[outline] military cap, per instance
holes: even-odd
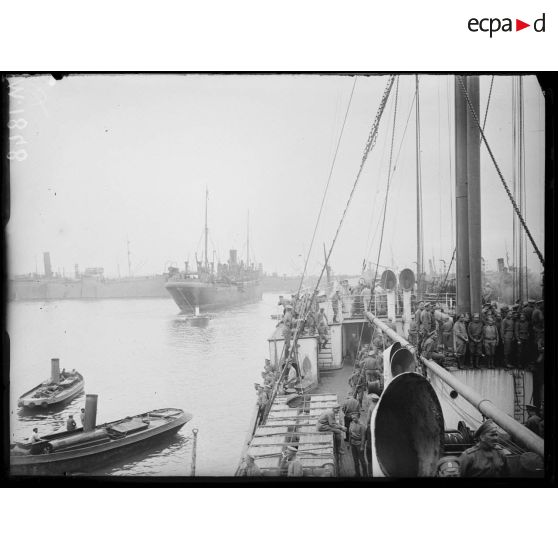
[[[442,466],[446,464],[446,468],[455,468],[459,467],[459,457],[457,456],[445,456],[441,458],[440,458],[437,464],[437,470],[439,470]]]
[[[372,393],[370,398],[371,398],[372,401],[378,401],[380,397],[375,393]]]
[[[539,411],[538,407],[533,405],[527,404],[525,406],[526,411],[527,410],[535,411],[537,412]]]
[[[535,300],[533,299],[528,299],[528,304],[534,304],[535,302]]]
[[[540,300],[536,301],[536,304],[541,304],[545,301],[543,300]]]
[[[297,448],[293,446],[288,446],[287,449],[289,451],[295,453],[298,451],[298,448]]]
[[[496,425],[492,419],[488,419],[480,425],[480,426],[477,430],[474,435],[475,439],[479,439],[481,435],[485,433],[492,428],[496,427]]]
[[[478,313],[474,313],[473,316],[473,318],[478,317],[476,318],[480,318],[480,314]]]

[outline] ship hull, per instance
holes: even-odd
[[[149,277],[134,277],[118,279],[107,279],[99,280],[92,278],[84,278],[75,280],[65,279],[22,279],[10,280],[8,286],[8,298],[12,301],[27,301],[34,300],[43,301],[47,300],[108,299],[133,298],[166,298],[167,294],[165,287],[165,277],[162,275]]]
[[[197,281],[169,281],[166,285],[167,290],[180,309],[182,313],[194,313],[197,306],[201,312],[205,312],[258,301],[262,299],[262,288],[260,283],[256,281],[251,281],[235,284],[209,284]]]

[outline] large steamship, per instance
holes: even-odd
[[[445,361],[443,366],[425,358],[408,339],[409,327],[418,299],[428,299],[423,270],[420,214],[417,214],[417,273],[407,267],[399,273],[386,269],[378,282],[372,281],[372,292],[365,298],[357,292],[343,294],[333,305],[331,297],[318,303],[313,294],[302,308],[301,324],[309,307],[318,306],[324,309],[329,323],[329,335],[325,345],[299,325],[289,332],[280,322],[267,340],[270,363],[279,371],[279,378],[273,385],[269,401],[263,410],[256,403],[242,450],[238,473],[243,470],[242,463],[248,451],[264,476],[286,475],[285,461],[287,446],[295,446],[305,476],[326,477],[354,477],[355,473],[350,454],[337,452],[332,432],[318,432],[316,426],[321,413],[343,402],[349,389],[348,381],[355,369],[348,356],[351,343],[357,338],[362,346],[379,336],[383,343],[383,387],[377,402],[368,406],[361,420],[368,428],[368,477],[436,477],[438,460],[443,456],[457,456],[474,444],[473,433],[486,418],[492,418],[500,428],[500,446],[507,456],[512,476],[542,476],[543,439],[525,427],[525,404],[544,399],[533,368],[458,368]],[[443,290],[444,281],[430,296],[441,304],[441,317],[481,311],[480,164],[480,127],[473,114],[479,114],[479,78],[455,76],[456,178],[456,288]],[[392,75],[388,80],[365,150],[363,165],[376,140],[380,120],[395,79]],[[290,367],[288,361],[294,362],[297,377],[293,388],[285,390],[282,382]],[[418,102],[419,81],[416,77],[417,126],[419,130]],[[324,264],[323,274],[334,246],[335,239]],[[417,201],[421,192],[417,170]],[[417,168],[420,147],[417,141]],[[337,289],[330,285],[329,294]]]
[[[257,267],[249,262],[249,233],[247,237],[247,262],[239,261],[237,250],[231,249],[229,253],[229,258],[226,264],[210,262],[208,256],[208,237],[207,208],[208,192],[206,188],[204,239],[205,237],[204,252],[201,261],[196,257],[196,270],[190,270],[188,262],[185,262],[185,270],[181,271],[175,267],[170,267],[168,280],[165,286],[182,313],[192,313],[196,314],[260,300],[262,296],[261,275],[261,266]]]

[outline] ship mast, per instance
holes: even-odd
[[[417,197],[417,264],[418,298],[422,298],[423,290],[423,234],[422,211],[422,196],[421,177],[420,154],[420,116],[419,93],[419,79],[417,73],[415,77],[416,103],[416,175]]]
[[[204,260],[204,264],[206,272],[207,272],[208,268],[208,222],[207,218],[208,210],[208,189],[206,185],[206,189],[205,212],[205,241]]]

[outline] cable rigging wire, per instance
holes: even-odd
[[[476,123],[488,152],[511,203],[515,212],[531,243],[544,269],[544,258],[537,245],[526,223],[506,182],[498,165],[478,119],[478,117],[473,107],[464,84],[462,77],[458,75],[458,79],[471,113]]]
[[[298,324],[288,348],[287,342],[284,343],[282,355],[286,357],[280,374],[274,386],[269,401],[273,401],[278,389],[287,369],[287,362],[296,352],[298,337],[311,310],[317,293],[317,287],[320,283],[330,258],[338,237],[358,183],[369,154],[373,149],[376,143],[380,122],[392,88],[395,80],[395,75],[390,75],[386,85],[376,114],[367,139],[363,153],[360,166],[355,179],[345,207],[324,263],[314,289],[311,296],[303,310],[303,317]],[[264,421],[267,417],[268,409],[264,416]]]
[[[308,263],[318,227],[327,193],[329,187],[339,148],[345,127],[355,88],[357,82],[358,76],[355,76],[343,122],[334,154],[328,177],[324,191],[319,211],[308,252],[302,273],[300,283],[297,292],[299,295],[301,290]]]

